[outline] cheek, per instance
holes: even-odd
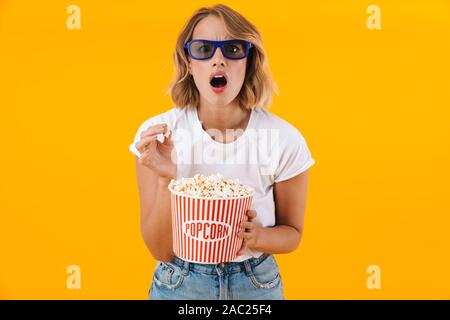
[[[195,82],[197,86],[201,85],[205,85],[209,76],[208,70],[206,64],[202,64],[198,62],[192,62],[191,65],[192,74]]]
[[[240,61],[237,63],[239,63],[236,67],[233,78],[236,79],[235,84],[240,87],[243,83],[245,79],[246,71],[246,62],[244,61]]]

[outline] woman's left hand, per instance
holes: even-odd
[[[243,243],[237,254],[238,256],[244,253],[246,248],[250,248],[251,249],[255,248],[258,242],[258,238],[259,238],[261,233],[262,227],[251,220],[256,217],[257,213],[253,210],[247,210],[248,221],[241,222],[240,228],[243,230],[238,233],[238,237],[243,238]]]

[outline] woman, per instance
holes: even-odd
[[[302,236],[307,187],[308,169],[314,162],[302,134],[286,121],[266,111],[276,87],[271,77],[260,34],[256,27],[238,13],[223,4],[208,8],[201,8],[189,19],[178,39],[174,58],[175,76],[168,91],[176,107],[145,121],[139,128],[129,149],[136,155],[136,166],[140,196],[142,236],[153,257],[158,260],[150,290],[150,299],[284,299],[284,292],[278,266],[273,255],[295,251]],[[170,180],[202,174],[207,175],[218,173],[229,179],[238,179],[255,190],[252,206],[247,213],[249,219],[241,225],[239,236],[244,239],[239,255],[234,261],[217,264],[201,264],[185,261],[173,255],[169,185]]]

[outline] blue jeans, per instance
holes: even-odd
[[[231,262],[215,264],[200,264],[185,261],[175,256],[172,261],[166,263],[159,261],[155,269],[149,295],[150,300],[270,300],[284,300],[284,292],[278,266],[272,254],[263,253],[259,258],[251,258],[241,262]]]

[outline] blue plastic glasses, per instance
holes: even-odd
[[[250,49],[253,45],[249,42],[242,40],[233,40],[217,41],[196,39],[185,43],[184,47],[187,51],[190,57],[196,60],[205,60],[209,59],[214,55],[217,48],[220,47],[222,53],[224,57],[228,59],[237,60],[245,58],[249,53]]]

